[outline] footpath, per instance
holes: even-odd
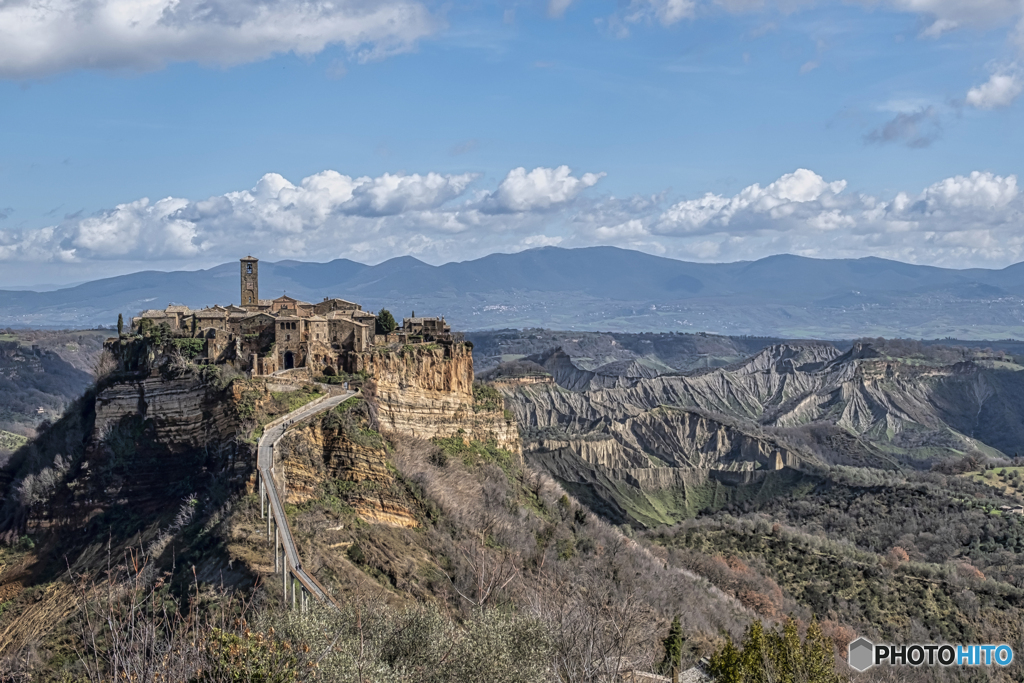
[[[332,409],[357,394],[353,390],[337,395],[327,395],[313,401],[269,423],[258,443],[258,457],[259,489],[261,501],[261,517],[266,516],[268,540],[273,543],[274,551],[275,572],[281,571],[285,604],[291,595],[292,606],[306,609],[310,596],[329,604],[333,604],[333,600],[321,584],[303,569],[284,510],[282,502],[283,492],[278,490],[275,468],[275,446],[293,424],[307,419],[319,413]],[[280,487],[286,486],[282,472]]]

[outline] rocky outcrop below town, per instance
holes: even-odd
[[[255,446],[243,438],[245,431],[252,428],[238,408],[244,400],[256,405],[270,401],[270,393],[262,383],[235,384],[225,389],[199,380],[196,376],[167,378],[156,375],[111,381],[92,396],[85,396],[89,404],[78,408],[91,418],[82,456],[77,462],[61,458],[75,483],[47,504],[32,506],[26,526],[34,530],[53,526],[78,527],[118,506],[126,506],[136,514],[150,514],[176,505],[207,477],[217,477],[240,485],[255,467]]]
[[[418,524],[413,511],[409,509],[387,464],[387,450],[378,438],[374,444],[373,434],[366,426],[364,417],[350,408],[312,419],[288,431],[275,447],[275,469],[279,479],[279,490],[284,492],[284,503],[300,505],[323,495],[325,485],[341,481],[344,500],[364,521],[412,528]]]
[[[480,406],[474,397],[474,375],[472,349],[461,343],[397,347],[393,349],[380,349],[364,355],[362,365],[375,382],[379,424],[382,432],[392,432],[420,439],[459,436],[469,440],[492,441],[499,447],[519,455],[522,451],[518,430],[514,420],[501,409]]]
[[[118,382],[99,392],[96,397],[96,416],[94,430],[94,442],[101,443],[126,419],[137,418],[149,423],[153,440],[161,444],[172,454],[202,448],[218,456],[231,457],[240,427],[237,405],[241,399],[242,385],[234,385],[226,391],[220,390],[192,376],[175,379],[165,379],[156,374],[143,378]],[[268,397],[265,386],[259,385],[264,399]]]

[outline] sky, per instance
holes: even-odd
[[[879,257],[956,268],[1000,268],[1024,260],[1024,199],[1017,178],[1024,155],[1024,0],[548,0],[503,2],[408,0],[49,0],[1,0],[0,5],[0,288],[60,285],[148,269],[197,269],[233,260],[249,252],[263,259],[382,261],[407,254],[435,264],[546,246],[613,245],[685,260],[721,263],[787,253],[823,258]]]

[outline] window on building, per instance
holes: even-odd
[[[290,341],[290,335],[286,335],[286,341]]]
[[[246,270],[247,274],[252,274],[253,270],[252,265],[251,263],[247,263],[246,266]]]

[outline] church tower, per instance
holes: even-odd
[[[241,265],[241,306],[256,306],[259,302],[258,277],[258,259],[251,256],[240,259]]]

